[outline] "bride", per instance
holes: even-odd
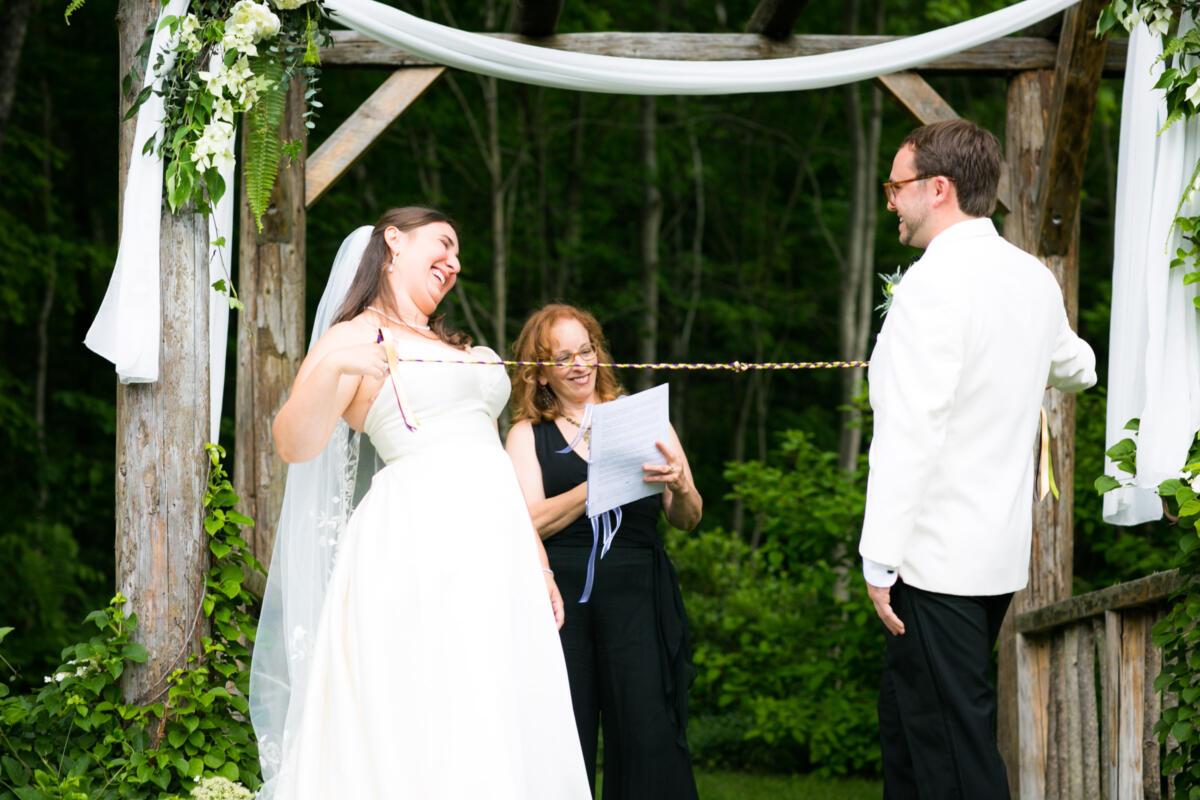
[[[590,798],[556,626],[563,623],[563,604],[495,426],[511,386],[502,366],[435,362],[496,361],[497,355],[430,317],[455,284],[459,270],[457,232],[448,217],[427,208],[391,209],[373,228],[361,227],[343,242],[318,309],[311,348],[272,427],[279,454],[291,465],[252,662],[250,707],[265,776],[260,798],[275,800],[480,798],[570,800]],[[383,465],[353,511],[359,431],[365,432]]]

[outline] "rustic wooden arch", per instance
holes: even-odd
[[[1002,639],[1000,671],[1000,733],[1012,785],[1021,797],[1158,797],[1158,751],[1148,733],[1156,716],[1150,684],[1157,671],[1148,630],[1175,578],[1161,575],[1101,593],[1072,599],[1072,484],[1067,479],[1059,502],[1036,506],[1030,585],[1016,597]],[[126,674],[126,695],[141,700],[162,687],[158,679],[199,641],[195,613],[202,590],[205,543],[199,517],[206,465],[198,455],[207,432],[207,230],[196,215],[163,216],[163,376],[159,383],[118,387],[117,568],[119,588],[133,601],[151,657],[147,664]],[[445,68],[346,31],[321,56],[327,68],[372,66],[388,72],[380,86],[314,153],[285,165],[260,234],[243,206],[239,236],[239,285],[245,309],[238,317],[235,481],[247,512],[255,518],[254,550],[267,562],[282,496],[285,468],[272,449],[270,426],[304,354],[305,213],[404,111],[443,74]],[[1062,285],[1072,324],[1077,318],[1079,193],[1100,77],[1124,74],[1126,42],[1097,40],[1093,35],[1103,0],[1083,0],[1056,19],[911,71],[879,77],[876,82],[920,123],[958,116],[921,76],[925,73],[999,74],[1009,78],[1005,169],[1000,194],[1007,238],[1042,259]],[[681,60],[756,59],[823,53],[874,44],[895,37],[791,35],[808,0],[760,0],[742,34],[554,33],[564,0],[514,0],[513,33],[491,35],[569,51]],[[1074,398],[1051,390],[1046,393],[1058,475],[1071,476],[1074,468]],[[149,0],[120,0],[121,73],[127,71],[154,11]],[[303,87],[293,86],[284,125],[286,138],[307,140],[301,115]],[[121,191],[134,135],[131,121],[121,130]],[[1102,688],[1098,707],[1093,673],[1098,647]]]

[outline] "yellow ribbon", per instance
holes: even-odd
[[[1047,412],[1043,406],[1040,411],[1039,458],[1036,481],[1037,491],[1037,500],[1042,501],[1048,494],[1052,494],[1055,500],[1059,500],[1060,494],[1054,478],[1051,451],[1051,446]]]

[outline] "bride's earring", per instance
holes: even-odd
[[[386,269],[387,273],[394,273],[395,269],[395,265],[400,256],[400,252],[393,252],[391,259]]]

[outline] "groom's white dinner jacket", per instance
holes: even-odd
[[[898,284],[871,357],[868,378],[874,425],[864,523],[859,549],[869,583],[886,586],[895,580],[873,580],[873,576],[892,568],[909,585],[939,593],[974,596],[995,595],[1019,590],[1027,584],[1031,537],[1035,446],[1045,386],[1075,393],[1096,383],[1095,354],[1069,327],[1060,286],[1044,264],[1000,237],[988,218],[960,222],[938,234]]]

